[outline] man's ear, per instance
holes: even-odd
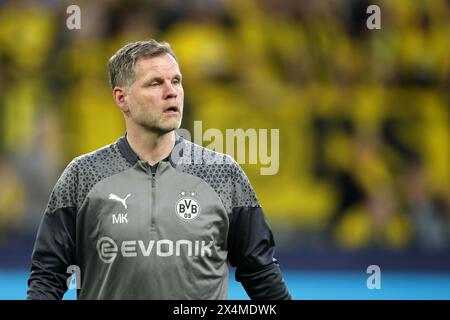
[[[127,99],[127,95],[128,93],[126,88],[122,87],[118,87],[116,86],[113,90],[113,97],[116,103],[123,113],[128,113],[129,111],[129,109]]]

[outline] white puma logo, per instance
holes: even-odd
[[[122,203],[125,208],[126,209],[127,209],[127,205],[126,202],[127,198],[131,196],[131,194],[127,194],[127,196],[123,199],[122,199],[116,195],[111,193],[109,195],[109,199],[117,201]]]

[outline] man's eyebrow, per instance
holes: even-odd
[[[145,82],[162,81],[164,79],[160,76],[154,76],[144,79]]]
[[[145,82],[162,81],[164,80],[164,77],[157,75],[158,76],[153,76],[148,78],[144,80]],[[171,78],[173,78],[182,79],[182,75],[179,73],[174,74]]]

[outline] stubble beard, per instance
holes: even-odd
[[[159,135],[163,135],[171,132],[179,128],[181,124],[182,117],[180,113],[179,118],[175,119],[164,119],[164,115],[163,115],[158,119],[144,119],[138,123],[144,130],[149,132],[158,134]]]

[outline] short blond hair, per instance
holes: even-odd
[[[126,87],[130,86],[135,81],[135,76],[134,67],[139,58],[146,57],[156,57],[167,53],[171,55],[176,61],[176,57],[170,46],[167,42],[158,42],[153,39],[141,41],[130,43],[121,48],[110,58],[108,63],[109,81],[112,89],[117,86]]]

